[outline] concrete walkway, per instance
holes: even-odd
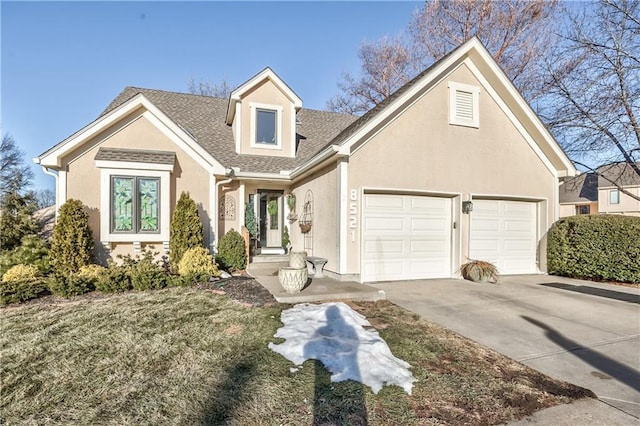
[[[478,284],[462,280],[444,279],[378,283],[371,286],[385,291],[388,300],[548,375],[593,390],[598,396],[599,400],[586,400],[541,411],[526,419],[514,424],[599,425],[621,425],[640,424],[640,289],[596,283],[543,275],[503,276],[498,284]]]
[[[337,281],[329,278],[321,278],[321,279],[310,277],[310,280],[306,287],[299,293],[290,294],[285,292],[280,284],[277,276],[279,267],[289,266],[287,263],[253,263],[249,265],[248,272],[252,276],[266,288],[270,291],[278,302],[290,304],[301,303],[320,302],[338,300],[354,300],[367,301],[384,300],[385,296],[384,291],[363,284],[352,282]]]

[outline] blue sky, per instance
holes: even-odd
[[[25,154],[28,161],[92,121],[125,86],[134,86],[184,92],[191,77],[217,83],[225,79],[232,85],[239,85],[268,65],[302,97],[304,107],[323,109],[328,99],[338,92],[337,83],[343,71],[358,72],[357,49],[362,42],[376,40],[385,35],[398,35],[410,20],[413,10],[421,6],[421,2],[47,2],[18,2],[2,1],[0,5],[1,21],[1,131],[12,135]],[[34,188],[53,188],[54,180],[34,165]]]

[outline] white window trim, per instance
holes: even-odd
[[[449,124],[468,127],[479,128],[479,101],[480,87],[454,82],[448,82],[449,94]],[[457,106],[456,93],[459,91],[468,92],[472,94],[473,119],[471,120],[458,118],[456,114]]]
[[[620,197],[621,191],[620,191],[617,189],[612,189],[610,190],[609,191],[609,205],[619,205],[620,203]],[[616,202],[612,202],[612,196],[615,192],[617,195],[617,200]]]
[[[105,242],[154,242],[169,241],[170,229],[170,170],[148,170],[117,168],[101,168],[100,203],[100,241]],[[111,232],[111,176],[151,177],[160,179],[160,226],[159,233],[124,233],[120,232],[116,233]]]
[[[282,150],[282,138],[283,134],[282,131],[283,127],[282,125],[284,108],[282,106],[276,105],[257,103],[249,103],[250,119],[250,144],[251,148],[263,149]],[[276,112],[276,145],[269,144],[257,143],[256,140],[257,120],[256,119],[257,109],[261,109],[272,110]]]

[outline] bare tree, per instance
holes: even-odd
[[[574,162],[597,173],[596,164],[622,162],[640,178],[640,122],[640,0],[601,0],[596,4],[573,12],[570,29],[547,65],[548,91],[540,110],[542,117]],[[625,191],[627,195],[639,200],[638,196]],[[613,185],[620,187],[620,182],[614,180]]]
[[[424,8],[416,11],[406,31],[405,37],[385,38],[377,42],[363,44],[360,48],[359,55],[362,65],[359,78],[345,73],[338,85],[342,92],[329,101],[328,108],[337,111],[349,113],[362,113],[371,108],[421,71],[470,38],[477,36],[492,54],[525,97],[530,100],[539,95],[541,86],[539,69],[545,50],[554,36],[558,7],[557,0],[504,0],[500,1],[486,0],[432,0],[426,2]]]
[[[34,195],[38,208],[40,209],[48,207],[54,205],[56,201],[56,195],[54,190],[46,188],[48,189],[41,189],[34,191]]]
[[[188,85],[187,89],[189,93],[194,94],[207,96],[216,97],[228,98],[233,90],[233,87],[224,79],[219,83],[212,83],[202,80],[197,80],[193,77],[188,81]]]
[[[33,178],[33,172],[24,160],[24,153],[20,150],[12,136],[8,134],[4,134],[0,146],[0,198],[10,193],[23,193],[30,184]]]

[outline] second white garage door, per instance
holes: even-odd
[[[536,203],[532,202],[501,200],[490,200],[474,199],[471,219],[470,258],[492,262],[497,266],[501,274],[528,274],[537,272],[536,261],[537,231],[537,212]]]
[[[451,276],[451,198],[387,194],[366,194],[363,202],[362,281],[366,282],[447,277]]]

